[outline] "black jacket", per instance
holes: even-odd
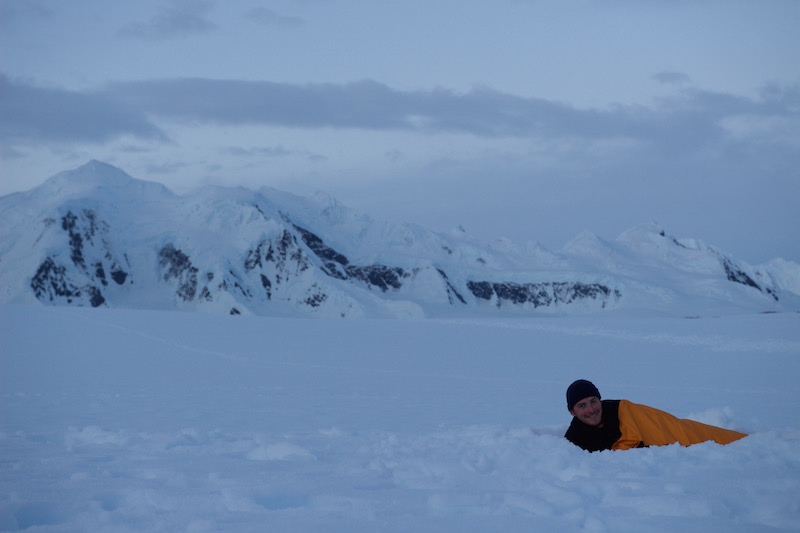
[[[596,427],[587,425],[574,417],[565,435],[569,441],[585,450],[592,452],[603,450],[610,450],[615,442],[620,439],[621,435],[618,412],[620,400],[602,400],[602,427]]]

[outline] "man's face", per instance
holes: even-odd
[[[600,426],[602,422],[602,405],[599,398],[595,396],[591,396],[583,399],[575,404],[570,412],[574,416],[584,423],[591,426]]]

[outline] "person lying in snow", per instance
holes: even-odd
[[[679,419],[669,413],[644,405],[634,403],[627,400],[602,400],[599,391],[592,382],[580,379],[574,382],[568,387],[566,395],[569,411],[574,417],[564,437],[571,442],[589,452],[604,450],[623,450],[640,447],[664,445],[676,443],[686,446],[712,440],[720,444],[727,444],[747,436],[746,434],[686,419]]]

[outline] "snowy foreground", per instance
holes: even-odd
[[[800,314],[768,314],[687,319],[600,316],[465,320],[310,320],[141,311],[5,306],[0,307],[0,530],[77,531],[798,531],[800,520]],[[569,421],[563,391],[575,377],[592,379],[606,398],[626,398],[699,420],[749,432],[751,436],[723,448],[713,443],[587,454],[561,438]]]

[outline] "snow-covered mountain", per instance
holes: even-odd
[[[414,225],[394,225],[375,220],[321,194],[309,200],[268,188],[257,189],[207,187],[185,196],[177,196],[162,185],[135,179],[119,169],[96,160],[74,170],[60,173],[32,190],[0,197],[0,303],[41,302],[45,304],[194,310],[238,314],[337,317],[403,317],[592,312],[607,312],[619,309],[686,315],[709,311],[793,312],[800,309],[800,265],[779,259],[753,267],[702,241],[674,238],[654,224],[633,228],[610,242],[588,233],[579,236],[555,254],[532,242],[522,247],[504,239],[484,245],[460,229],[442,235]]]

